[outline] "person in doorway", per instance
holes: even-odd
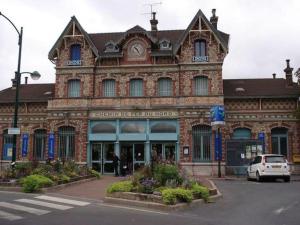
[[[118,167],[119,163],[118,163],[120,160],[118,156],[114,153],[113,154],[113,163],[115,174],[115,176],[119,176]]]

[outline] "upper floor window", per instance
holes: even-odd
[[[195,95],[199,96],[204,95],[208,95],[208,81],[207,77],[199,76],[194,78],[194,91]]]
[[[68,61],[68,65],[81,65],[81,48],[80,44],[73,44],[72,46],[71,44],[70,53],[70,60]]]
[[[80,80],[69,80],[68,83],[68,97],[80,97]]]
[[[108,80],[104,80],[103,83],[103,96],[106,97],[114,97],[115,95],[115,80],[110,79]]]
[[[161,96],[171,96],[172,94],[172,80],[169,78],[162,78],[158,80],[158,95]]]
[[[119,48],[118,47],[113,41],[109,41],[109,42],[105,44],[105,48],[104,52],[107,52],[105,53],[110,52],[119,52]]]
[[[194,52],[193,61],[199,62],[208,61],[207,50],[207,44],[205,40],[201,39],[202,40],[196,40],[194,43]]]
[[[164,39],[160,41],[159,44],[161,50],[170,50],[171,48],[171,44],[169,40]]]
[[[130,81],[130,96],[136,97],[143,96],[143,80],[141,79],[133,79],[131,80]]]

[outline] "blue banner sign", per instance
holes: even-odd
[[[48,142],[48,159],[52,159],[53,161],[54,157],[54,146],[55,142],[54,133],[49,133]]]
[[[216,105],[212,107],[210,111],[211,117],[211,123],[212,127],[214,125],[224,125],[225,123],[225,119],[224,121],[225,117],[224,106],[222,105]]]
[[[28,152],[28,143],[29,135],[26,133],[25,132],[22,136],[22,157],[26,157]]]
[[[264,142],[265,136],[266,135],[262,132],[259,132],[258,135],[258,139]]]
[[[223,160],[222,159],[222,137],[221,132],[216,131],[215,136],[215,161]]]

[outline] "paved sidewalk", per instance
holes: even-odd
[[[101,176],[101,179],[88,182],[72,186],[66,187],[60,190],[56,190],[50,191],[48,192],[62,194],[64,195],[73,196],[92,199],[99,200],[103,200],[105,196],[105,192],[107,187],[112,183],[122,180],[127,179],[123,177],[105,176]]]

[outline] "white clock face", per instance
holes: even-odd
[[[138,42],[133,42],[129,47],[129,51],[128,53],[129,57],[133,58],[137,58],[144,57],[145,55],[145,48],[142,43]]]

